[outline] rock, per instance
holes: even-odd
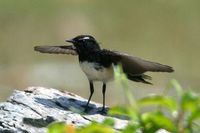
[[[62,92],[58,90],[50,88],[50,89],[42,87],[30,87],[23,91],[15,90],[14,92],[6,102],[0,103],[0,132],[7,133],[43,133],[47,131],[47,125],[54,121],[63,121],[69,124],[72,124],[76,126],[80,126],[88,124],[92,121],[101,122],[106,118],[111,117],[100,113],[102,105],[91,101],[89,113],[84,113],[84,107],[86,104],[87,100],[79,96],[72,93],[66,92]],[[116,123],[114,127],[118,130],[124,128],[127,124],[129,121],[117,118],[114,118]]]

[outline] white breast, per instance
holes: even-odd
[[[87,76],[89,80],[93,81],[97,81],[108,82],[108,81],[113,79],[114,77],[114,72],[112,64],[109,68],[100,67],[97,63],[93,63],[85,61],[84,62],[80,62],[80,65],[82,69]],[[95,69],[95,68],[99,68],[100,69]]]

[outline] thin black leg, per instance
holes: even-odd
[[[89,81],[90,87],[90,95],[88,101],[86,105],[86,111],[88,108],[88,106],[92,96],[94,92],[94,88],[93,83],[92,81]]]
[[[107,84],[103,83],[102,91],[103,97],[103,106],[102,111],[105,111],[105,95],[106,89],[106,85]]]

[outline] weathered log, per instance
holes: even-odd
[[[54,121],[63,121],[69,124],[73,124],[76,126],[80,126],[88,124],[92,121],[101,122],[106,118],[111,117],[106,115],[101,114],[100,112],[102,105],[91,101],[90,108],[88,113],[82,113],[86,104],[87,100],[79,96],[72,93],[66,92],[62,92],[58,90],[50,88],[38,87],[30,87],[23,91],[15,90],[13,94],[9,98],[6,102],[0,103],[0,132],[6,133],[25,133],[43,133],[47,131],[47,125]],[[112,118],[115,119],[115,129],[122,129],[127,125],[128,121],[117,118]]]

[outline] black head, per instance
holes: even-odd
[[[72,44],[76,47],[77,51],[78,52],[85,51],[96,50],[100,50],[100,47],[98,43],[95,39],[95,38],[90,35],[80,35],[72,39],[68,40],[65,41],[67,42],[74,43]]]

